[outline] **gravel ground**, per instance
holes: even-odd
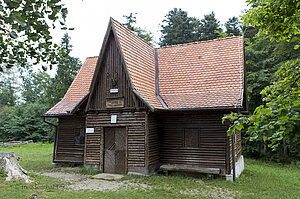
[[[42,175],[57,178],[70,183],[70,184],[65,186],[65,188],[67,188],[75,190],[84,190],[84,189],[100,191],[111,190],[117,190],[121,188],[127,188],[131,187],[136,188],[147,188],[151,186],[148,186],[150,185],[133,183],[127,180],[123,181],[116,181],[97,179],[92,179],[92,175],[84,175],[72,173],[59,172],[56,171],[52,172],[45,172],[40,174]]]

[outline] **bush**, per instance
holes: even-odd
[[[45,142],[46,141],[53,141],[54,130],[48,125],[43,122],[41,116],[45,113],[48,108],[46,105],[36,102],[34,103],[26,103],[18,105],[14,107],[4,107],[0,108],[0,141],[4,142],[18,140],[18,141],[33,140],[34,142],[41,141]]]

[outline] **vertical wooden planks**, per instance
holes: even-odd
[[[109,128],[104,128],[104,159],[103,163],[104,165],[104,172],[109,173],[113,173],[124,174],[127,172],[126,167],[126,151],[127,153],[126,143],[127,137],[126,132],[126,128],[124,127],[107,127]]]
[[[101,63],[99,72],[98,77],[96,81],[96,86],[94,91],[91,95],[92,99],[91,98],[91,103],[90,110],[106,110],[105,102],[107,98],[124,97],[124,108],[136,108],[137,104],[144,107],[144,105],[135,101],[134,96],[132,92],[132,88],[130,87],[130,83],[121,55],[120,51],[117,46],[113,34],[110,34],[104,55],[104,57]],[[118,89],[118,93],[110,93],[110,89]]]

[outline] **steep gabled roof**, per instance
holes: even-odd
[[[130,80],[130,86],[133,92],[137,96],[152,110],[171,110],[229,108],[242,108],[245,90],[244,69],[243,37],[232,37],[165,47],[155,49],[131,31],[118,22],[111,18],[98,60],[97,57],[88,58],[77,75],[65,96],[62,100],[44,115],[53,115],[66,114],[73,109],[82,101],[86,99],[87,93],[92,93],[96,84],[96,80],[109,36],[113,34],[122,56],[123,61]],[[87,105],[87,110],[91,99],[90,96]]]
[[[95,57],[90,57],[86,59],[84,63],[81,67],[79,71],[65,95],[61,101],[57,103],[57,104],[44,114],[44,116],[70,115],[70,113],[76,106],[88,93],[90,86],[91,81],[93,76],[96,64],[98,58],[97,56]]]
[[[114,28],[121,51],[132,83],[133,88],[142,96],[144,100],[148,102],[152,107],[161,109],[163,107],[156,96],[155,89],[156,88],[155,81],[155,49],[150,45],[131,31],[118,22],[112,19],[113,28]]]
[[[244,68],[243,45],[243,37],[239,36],[185,44],[158,48],[156,56],[155,49],[135,34],[116,21],[112,19],[112,23],[128,70],[133,87],[143,99],[149,103],[155,109],[190,109],[213,108],[233,108],[242,107],[242,103],[244,84]],[[157,73],[157,82],[156,84],[155,73]],[[156,57],[157,63],[154,62]]]
[[[132,88],[134,93],[138,93],[138,95],[149,107],[152,111],[155,107],[161,109],[163,107],[157,98],[155,92],[155,49],[142,39],[133,32],[123,26],[123,25],[111,18],[108,27],[105,38],[103,42],[100,54],[98,63],[96,67],[96,71],[91,84],[90,93],[93,93],[96,82],[97,76],[100,70],[101,65],[101,61],[103,58],[109,36],[112,31],[118,47],[121,53],[122,58],[124,62],[125,67],[129,77],[131,89]],[[90,97],[86,109],[87,110],[89,106],[91,98]]]

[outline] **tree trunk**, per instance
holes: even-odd
[[[17,179],[21,179],[25,181],[27,183],[33,183],[33,181],[28,178],[30,177],[25,174],[29,173],[21,167],[18,163],[17,159],[14,153],[15,152],[1,152],[0,155],[0,170],[2,170],[6,172],[7,174],[6,181],[9,181],[14,178]]]

